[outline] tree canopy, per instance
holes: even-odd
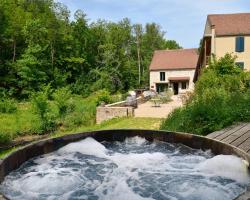
[[[50,84],[52,88],[57,88],[69,86],[72,92],[78,94],[87,95],[94,91],[105,88],[111,92],[122,91],[137,87],[144,87],[148,85],[148,80],[149,66],[154,50],[159,49],[172,49],[181,48],[174,40],[165,40],[165,34],[157,23],[148,23],[144,26],[141,24],[132,24],[130,20],[126,18],[116,23],[103,20],[99,20],[91,23],[87,20],[87,16],[82,10],[78,10],[73,14],[74,18],[72,21],[69,9],[61,3],[56,2],[52,0],[38,0],[34,1],[26,0],[0,0],[0,95],[18,98],[28,98],[32,92],[38,91],[45,85]]]

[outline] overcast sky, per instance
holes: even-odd
[[[86,13],[88,18],[91,21],[95,21],[98,19],[104,19],[116,22],[124,18],[128,17],[132,23],[140,23],[144,24],[148,22],[155,22],[159,24],[166,33],[166,38],[176,40],[179,44],[185,48],[197,47],[202,36],[207,14],[220,13],[227,13],[250,12],[250,0],[57,0],[68,6],[72,13],[78,9],[82,9]]]

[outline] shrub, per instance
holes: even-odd
[[[192,101],[194,97],[194,93],[190,91],[187,91],[186,94],[182,95],[181,96],[181,100],[183,105],[185,105],[191,102],[192,102]]]
[[[123,98],[123,94],[119,93],[115,93],[117,94],[112,95],[110,99],[110,103],[112,103],[119,102],[125,100]]]
[[[15,101],[11,99],[6,98],[4,99],[0,99],[0,113],[12,113],[16,112],[17,108],[17,105]]]
[[[74,99],[75,110],[65,117],[64,124],[65,127],[70,128],[74,128],[81,125],[93,125],[95,122],[96,106],[96,102],[92,100],[93,101],[89,101],[89,99],[85,100],[80,99],[76,98],[77,99]]]
[[[221,129],[238,121],[250,121],[250,89],[249,84],[250,80],[249,72],[244,72],[234,65],[235,58],[228,54],[222,58],[211,63],[207,69],[203,70],[203,72],[196,84],[194,93],[184,106],[172,112],[167,119],[162,122],[161,129],[194,133],[205,135],[211,132]]]
[[[55,115],[52,110],[48,100],[48,87],[45,87],[43,90],[32,94],[31,101],[33,113],[37,115],[40,121],[40,129],[41,133],[42,133],[54,130],[56,125],[55,120]]]
[[[10,133],[6,132],[0,132],[0,144],[4,144],[9,143],[12,139],[12,135]]]
[[[57,89],[52,95],[56,105],[58,109],[59,115],[60,119],[61,118],[65,117],[66,113],[74,110],[74,106],[72,101],[70,101],[71,95],[72,95],[69,89],[65,87],[63,88]]]
[[[167,90],[164,92],[163,92],[159,95],[161,103],[166,103],[172,101],[171,97],[173,96],[173,92],[172,91],[168,89],[169,90]]]
[[[233,121],[230,108],[228,106],[229,98],[225,92],[221,89],[215,89],[211,90],[207,90],[202,97],[199,97],[190,103],[185,106],[174,111],[161,125],[161,129],[167,129],[176,131],[180,131],[193,133],[200,134],[206,134],[218,129],[220,129],[229,124]]]
[[[107,104],[112,102],[112,98],[111,97],[110,92],[109,92],[106,90],[99,90],[89,97],[86,99],[90,99],[88,100],[91,101],[95,102],[96,106],[100,105],[103,102]]]

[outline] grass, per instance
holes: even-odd
[[[0,113],[0,145],[4,145],[9,143],[19,137],[33,135],[47,134],[49,131],[42,129],[42,124],[44,123],[34,111],[32,107],[32,102],[26,102],[24,103],[18,103],[16,112],[9,113]],[[55,123],[55,128],[51,131],[57,130],[58,127],[63,126],[65,130],[69,130],[75,127],[83,126],[90,126],[90,124],[94,124],[95,120],[95,110],[96,106],[95,99],[87,99],[89,98],[84,99],[80,97],[72,97],[72,103],[74,107],[74,110],[66,114],[66,118],[61,118],[58,114],[58,112],[54,101],[49,101],[50,111],[45,113],[47,117],[45,120],[46,123],[52,115],[53,123]]]
[[[53,138],[63,136],[68,134],[72,134],[80,132],[98,130],[119,129],[144,129],[155,130],[159,129],[160,124],[162,119],[158,118],[134,118],[130,117],[132,118],[115,118],[98,125],[84,126],[80,126],[76,128],[74,128],[70,130],[64,130],[63,128],[49,135],[48,134],[48,138]],[[21,147],[13,147],[13,148],[0,152],[0,158],[4,158],[5,157],[16,150],[20,148]]]
[[[69,130],[60,130],[51,135],[53,136],[51,137],[57,137],[69,134],[86,131],[100,130],[117,129],[144,129],[155,130],[159,129],[160,123],[161,123],[161,119],[159,118],[134,118],[130,117],[132,118],[115,118],[102,123],[98,125],[86,126],[81,126],[77,128]]]
[[[31,111],[30,105],[28,104],[21,104],[18,109],[17,112],[13,113],[0,113],[0,122],[1,124],[0,129],[0,133],[10,134],[9,135],[11,140],[18,136],[28,134],[30,134],[36,131],[37,127],[39,126],[39,122],[37,118]]]
[[[8,149],[0,152],[0,158],[2,159],[7,156],[11,153],[14,152],[14,151],[20,149],[18,147],[14,147],[9,149]]]

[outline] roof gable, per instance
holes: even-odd
[[[237,14],[216,14],[208,15],[208,21],[210,22],[211,26],[215,26],[215,32],[216,36],[236,35],[245,35],[250,34],[250,13],[239,13]]]
[[[197,64],[198,58],[198,53],[197,49],[180,49],[178,50],[159,50],[155,51],[153,57],[152,61],[150,65],[150,70],[152,71],[156,70],[185,69],[195,69]]]

